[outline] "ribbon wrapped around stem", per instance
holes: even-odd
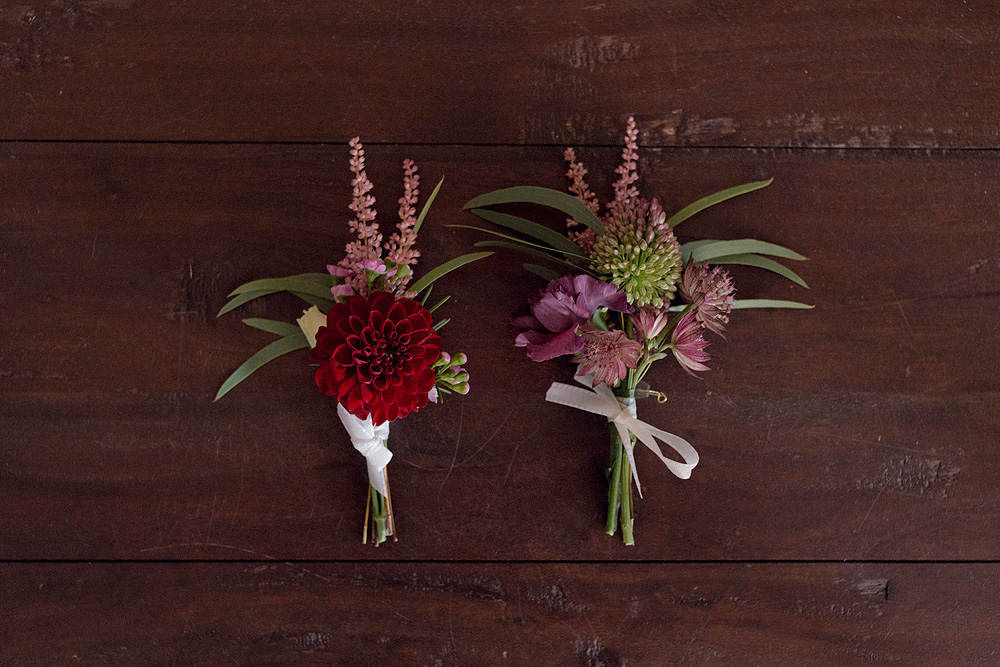
[[[338,414],[350,438],[355,449],[365,457],[370,485],[384,496],[388,495],[386,480],[383,472],[393,455],[391,451],[385,446],[389,433],[389,422],[385,422],[377,426],[373,425],[370,417],[362,420],[348,412],[342,405],[338,404]]]
[[[673,474],[682,479],[688,479],[699,460],[699,455],[691,444],[678,436],[654,427],[636,418],[635,398],[618,398],[605,383],[592,388],[592,376],[578,376],[573,378],[581,387],[556,382],[552,384],[546,394],[546,400],[603,416],[615,425],[624,445],[632,470],[637,490],[642,495],[630,434],[634,435],[664,463]],[[682,457],[683,463],[665,457],[656,441],[657,438],[668,445]]]

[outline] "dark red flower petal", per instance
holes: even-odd
[[[321,327],[317,337],[317,344],[310,354],[310,359],[320,364],[316,374],[317,386],[327,395],[334,396],[352,414],[362,419],[369,417],[377,424],[403,417],[428,404],[428,395],[434,384],[434,372],[431,366],[441,354],[441,337],[433,330],[431,314],[418,303],[410,299],[398,298],[383,292],[375,292],[368,297],[352,296],[346,302],[335,304],[328,314],[326,327]]]

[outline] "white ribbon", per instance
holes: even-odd
[[[680,437],[647,424],[636,417],[635,398],[617,398],[611,389],[603,383],[591,389],[560,383],[552,383],[546,395],[546,400],[603,416],[614,423],[624,445],[633,473],[634,480],[640,496],[642,496],[630,434],[633,434],[663,462],[673,474],[682,479],[688,479],[699,460],[699,455],[691,444]],[[682,457],[683,463],[665,457],[657,443],[656,437],[668,445]],[[592,376],[577,376],[573,379],[585,387],[592,387]]]
[[[365,457],[370,485],[384,496],[388,496],[385,476],[383,472],[393,455],[385,445],[389,432],[389,423],[385,422],[377,427],[373,425],[370,417],[362,420],[348,412],[342,405],[338,403],[338,414],[355,448]],[[316,306],[305,311],[297,321],[311,347],[315,347],[316,341],[315,336],[318,328],[326,324],[326,317]]]
[[[342,405],[338,403],[338,414],[351,439],[353,445],[366,459],[369,482],[383,496],[387,495],[386,481],[383,471],[393,456],[391,452],[385,445],[389,432],[389,422],[385,422],[377,426],[373,425],[370,417],[362,420],[348,412]]]

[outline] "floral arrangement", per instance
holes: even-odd
[[[742,264],[773,271],[805,287],[799,275],[770,257],[804,261],[805,257],[782,246],[753,239],[678,241],[673,230],[681,223],[707,207],[769,185],[771,180],[748,183],[710,195],[668,217],[657,200],[642,199],[637,188],[637,128],[630,116],[613,196],[601,217],[599,201],[584,179],[588,173],[571,148],[566,150],[570,194],[533,186],[508,188],[483,195],[467,203],[465,208],[506,231],[475,228],[502,238],[475,244],[519,250],[562,269],[527,263],[524,268],[549,282],[512,321],[514,343],[536,362],[567,356],[577,367],[575,379],[582,387],[553,382],[545,399],[605,416],[610,423],[611,448],[606,532],[613,536],[620,526],[625,544],[634,544],[631,481],[642,496],[634,455],[636,441],[644,443],[678,478],[687,479],[698,462],[698,452],[684,439],[638,420],[635,400],[652,394],[662,401],[666,398],[642,382],[653,363],[672,356],[689,375],[708,370],[708,332],[721,336],[733,310],[743,308],[811,308],[799,302],[764,299],[735,300],[733,280],[723,265]],[[565,235],[538,223],[490,208],[508,204],[535,204],[554,208],[569,216]],[[664,456],[656,439],[676,450],[682,462]]]
[[[396,534],[386,467],[392,456],[387,446],[389,423],[420,409],[450,393],[467,394],[470,378],[463,366],[468,360],[464,354],[451,355],[442,351],[443,340],[438,332],[449,320],[434,321],[433,313],[448,300],[448,296],[427,308],[434,281],[453,270],[493,253],[485,252],[469,253],[438,266],[413,283],[413,269],[421,253],[414,246],[422,223],[441,186],[440,181],[417,216],[419,178],[417,166],[410,160],[403,160],[404,193],[398,204],[400,221],[386,244],[378,228],[372,185],[365,172],[365,153],[359,138],[350,140],[353,198],[349,209],[355,214],[348,224],[357,237],[346,245],[346,256],[323,273],[310,273],[281,278],[255,280],[234,289],[220,316],[254,299],[278,292],[290,292],[312,306],[294,323],[258,318],[243,319],[244,324],[281,337],[260,350],[232,373],[217,392],[216,401],[266,363],[295,350],[311,348],[308,359],[316,365],[315,383],[323,394],[335,398],[339,416],[356,449],[366,457],[369,481],[363,539],[367,543],[370,516],[375,545]]]

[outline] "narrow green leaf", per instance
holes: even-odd
[[[245,283],[231,292],[229,296],[233,296],[245,292],[272,289],[279,291],[287,289],[281,285],[286,281],[306,281],[323,285],[329,288],[342,279],[329,274],[319,273],[306,273],[280,278],[271,278],[259,279]]]
[[[435,304],[435,305],[427,310],[432,313],[433,313],[451,298],[450,296],[446,296]]]
[[[512,242],[544,251],[549,252],[557,252],[555,249],[545,245],[536,244],[518,237],[487,229],[473,226],[463,225],[448,225],[448,227],[463,228],[471,229],[502,238]],[[583,250],[577,247],[577,253],[572,253],[559,251],[563,255],[575,257],[589,262],[589,258],[581,254]]]
[[[701,211],[711,206],[731,198],[766,187],[773,182],[773,178],[763,181],[753,182],[729,188],[700,199],[684,208],[666,220],[669,227],[674,227]]]
[[[335,302],[330,294],[330,298],[320,297],[313,294],[292,291],[291,293],[311,305],[313,305],[325,311],[329,310]]]
[[[251,327],[255,328],[284,337],[295,335],[295,333],[302,331],[298,325],[276,320],[260,318],[248,318],[243,320],[243,323]]]
[[[734,300],[732,306],[733,310],[740,309],[767,308],[798,309],[811,309],[816,306],[798,302],[782,300],[762,299],[744,299],[740,300]]]
[[[781,300],[763,299],[735,299],[732,304],[733,310],[743,309],[766,308],[801,309],[811,309],[816,306],[798,302]],[[686,308],[687,304],[670,305],[669,312],[680,312]]]
[[[474,244],[477,247],[501,247],[538,257],[540,257],[557,264],[568,268],[576,272],[583,272],[593,276],[594,274],[590,270],[567,261],[563,260],[548,253],[530,246],[502,241],[481,241]]]
[[[444,178],[443,176],[434,189],[422,208],[414,225],[413,232],[415,235],[419,231],[428,212],[431,205],[435,199],[443,184]]]
[[[774,272],[804,287],[808,288],[806,282],[793,271],[775,261],[768,258],[753,254],[736,254],[716,258],[711,261],[716,264],[733,264],[753,266]]]
[[[248,302],[265,295],[272,294],[280,290],[259,290],[261,291],[243,292],[232,299],[218,312],[217,317],[221,316]]]
[[[604,228],[598,217],[583,203],[574,196],[553,189],[534,186],[518,186],[509,188],[498,190],[476,197],[465,204],[464,209],[473,209],[503,204],[522,203],[532,203],[557,209],[594,230],[598,233],[604,233]]]
[[[432,328],[438,331],[451,321],[451,318],[446,318],[439,321],[432,325]]]
[[[768,255],[800,261],[807,259],[803,255],[782,246],[753,239],[740,239],[734,240],[700,242],[696,247],[690,248],[690,244],[684,244],[692,251],[682,259],[686,262],[689,256],[695,262],[708,262],[717,257],[729,255],[751,253],[763,255]],[[682,253],[686,250],[682,247]]]
[[[410,286],[410,290],[416,293],[420,292],[441,277],[454,270],[464,265],[484,258],[494,253],[491,252],[478,252],[460,256],[449,261],[431,270],[420,279]]]
[[[255,285],[255,290],[247,290],[245,285],[238,288],[230,296],[249,291],[267,290],[272,289],[276,291],[287,291],[312,295],[329,300],[332,296],[330,290],[334,283],[330,280],[325,284],[313,280],[290,277],[289,278],[263,279],[246,285]]]
[[[285,337],[271,343],[260,350],[248,359],[227,378],[220,388],[215,398],[216,401],[258,369],[267,363],[280,356],[299,349],[308,348],[309,344],[301,330],[294,335]]]
[[[423,296],[420,301],[421,305],[426,307],[426,304],[433,289],[433,285],[430,285],[423,294]]]
[[[522,265],[525,270],[547,281],[551,281],[560,277],[559,273],[548,268],[536,264],[526,263]]]
[[[516,231],[540,241],[568,255],[579,256],[582,249],[564,235],[547,227],[520,217],[484,209],[474,209],[472,213],[489,222]]]

